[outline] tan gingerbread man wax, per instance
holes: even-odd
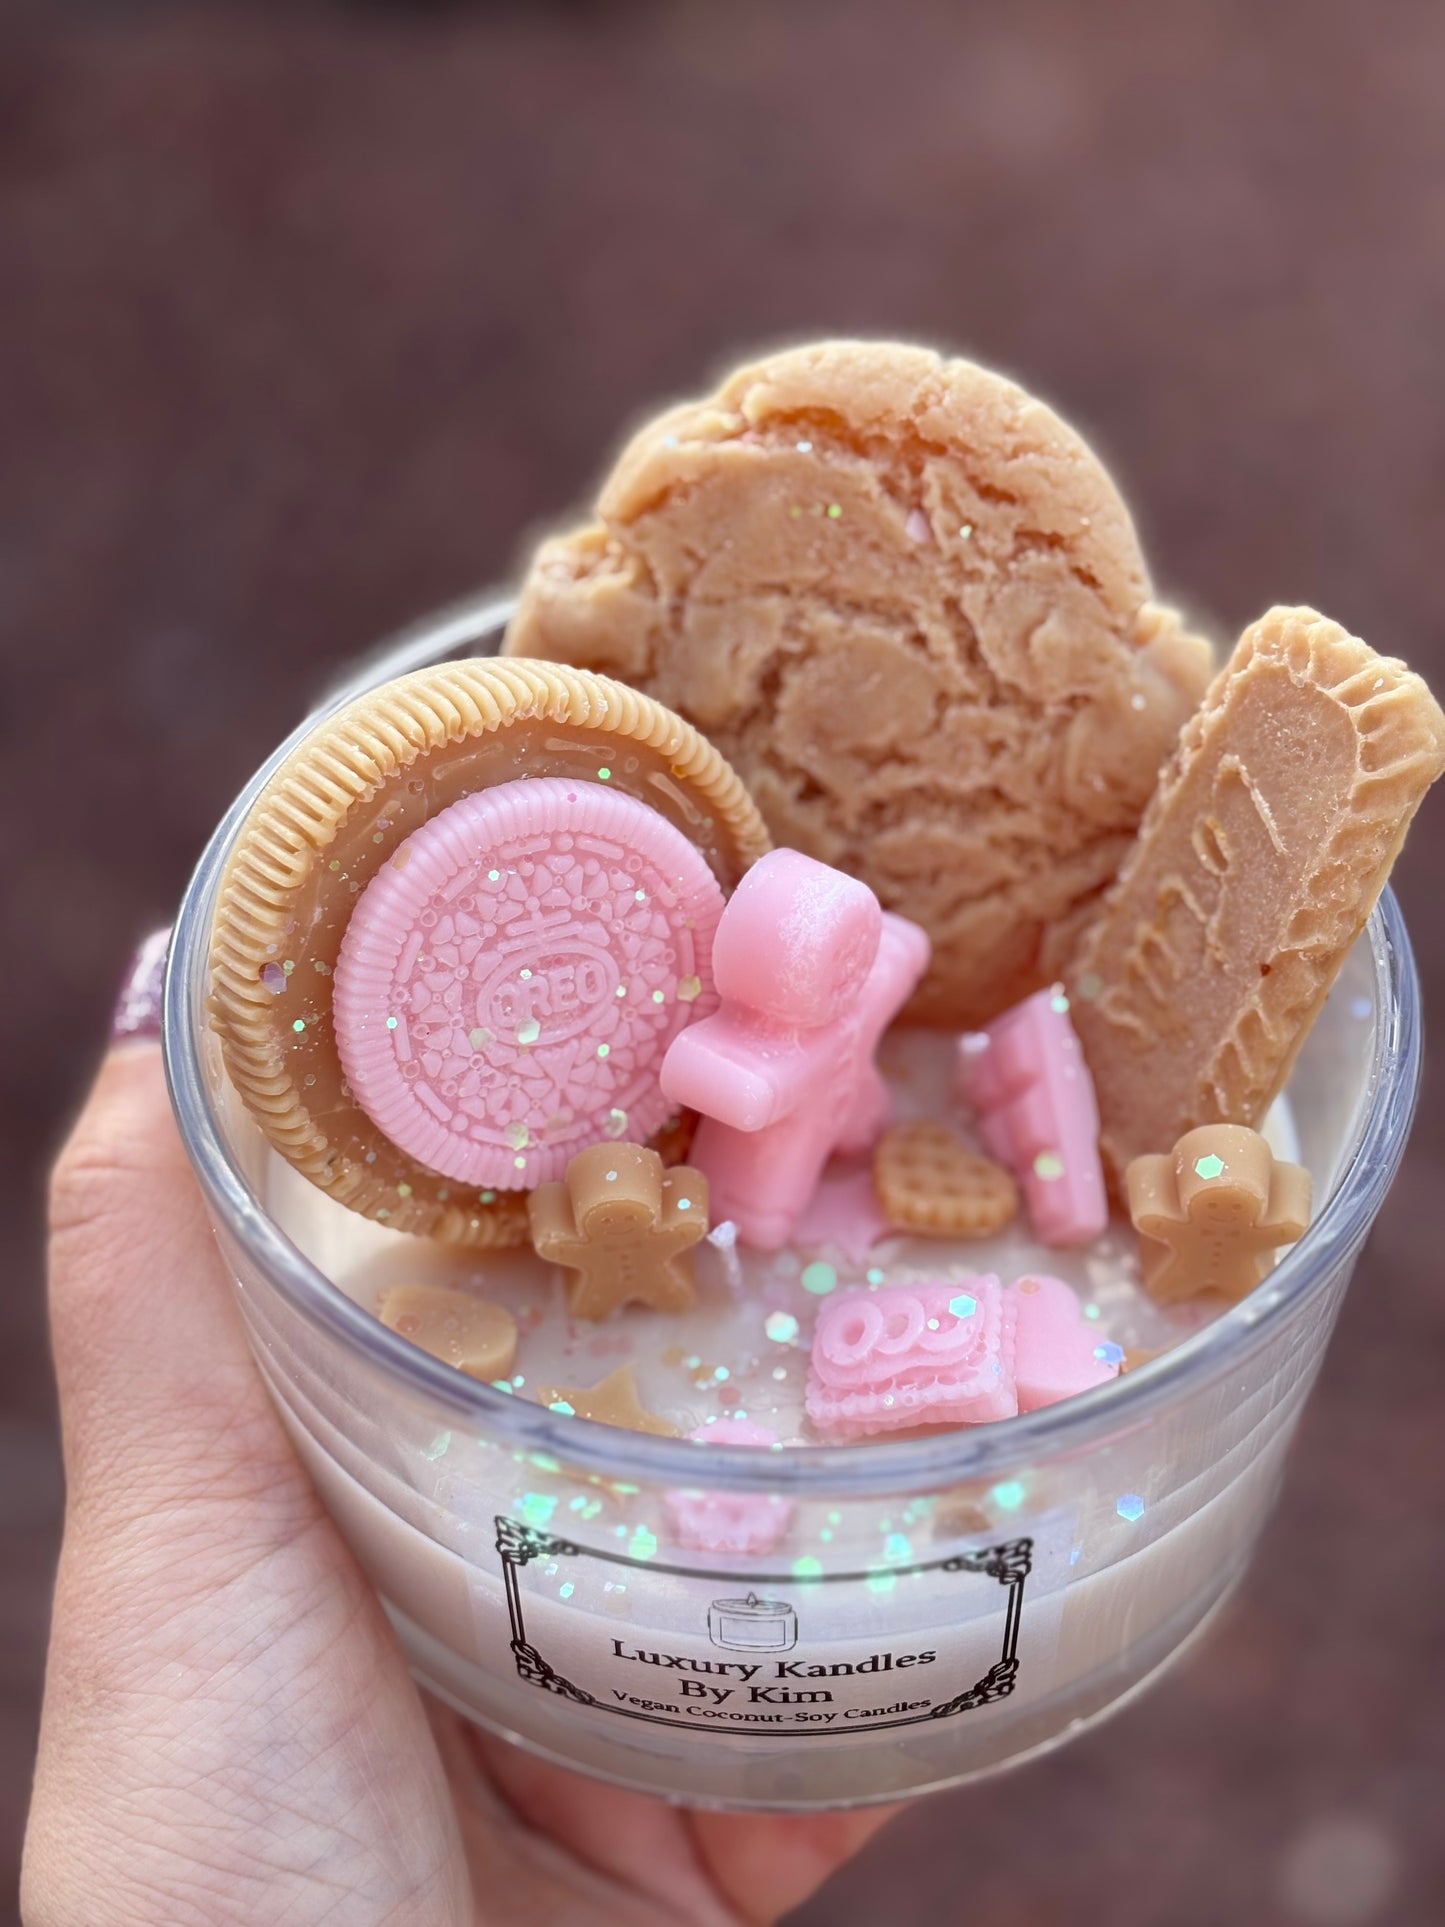
[[[1139,1156],[1128,1165],[1125,1182],[1130,1217],[1141,1236],[1140,1251],[1143,1282],[1156,1301],[1170,1302],[1208,1291],[1238,1300],[1255,1288],[1273,1265],[1273,1251],[1300,1238],[1310,1221],[1311,1185],[1309,1174],[1302,1166],[1276,1160],[1262,1135],[1239,1125],[1219,1124],[1200,1127],[1181,1137],[1170,1154]]]
[[[658,1153],[646,1147],[619,1142],[593,1145],[571,1158],[565,1181],[542,1184],[531,1193],[528,1203],[532,1240],[538,1256],[576,1272],[569,1284],[569,1310],[577,1317],[601,1319],[629,1303],[641,1303],[654,1310],[682,1311],[695,1301],[690,1250],[708,1229],[708,1185],[701,1172],[687,1165],[665,1169]]]

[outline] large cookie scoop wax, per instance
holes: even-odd
[[[930,933],[934,961],[911,1006],[926,1021],[979,1025],[1057,972],[1078,913],[1117,872],[1164,760],[1208,679],[1208,649],[1155,604],[1129,516],[1101,464],[1051,411],[999,375],[913,347],[839,342],[788,351],[736,372],[710,400],[681,406],[640,431],[602,489],[596,523],[542,545],[507,642],[508,652],[604,670],[656,696],[700,727],[742,776],[778,840],[858,877]]]

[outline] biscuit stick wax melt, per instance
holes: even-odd
[[[1117,1181],[1133,1157],[1167,1151],[1186,1131],[1210,1122],[1256,1126],[1284,1082],[1299,1045],[1387,877],[1415,809],[1445,766],[1445,717],[1420,679],[1311,610],[1278,608],[1248,630],[1179,744],[1118,884],[1082,941],[1071,974],[1074,1018],[1093,1074],[1102,1121],[1101,1143]]]

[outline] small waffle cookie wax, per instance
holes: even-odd
[[[942,1122],[921,1122],[892,1127],[879,1142],[873,1157],[874,1182],[884,1214],[892,1227],[926,1236],[970,1238],[989,1236],[1005,1227],[1016,1214],[1019,1194],[1012,1174],[1000,1164],[970,1152],[955,1133]]]

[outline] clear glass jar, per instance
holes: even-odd
[[[1387,893],[1348,962],[1291,1076],[1292,1111],[1318,1200],[1315,1221],[1258,1292],[1164,1355],[1099,1390],[1017,1420],[913,1440],[769,1453],[642,1435],[563,1416],[460,1375],[387,1330],[320,1273],[263,1205],[270,1153],[226,1083],[204,1010],[213,895],[237,828],[271,771],[314,718],[246,786],[204,855],[178,915],[166,986],[165,1045],[174,1103],[264,1375],[303,1461],[390,1612],[419,1681],[477,1721],[565,1764],[619,1784],[691,1803],[794,1809],[895,1799],[995,1771],[1067,1738],[1138,1690],[1201,1629],[1245,1568],[1278,1489],[1283,1461],[1361,1246],[1404,1152],[1418,1084],[1421,1040],[1416,976],[1399,910]],[[785,1551],[760,1559],[679,1552],[667,1541],[662,1495],[674,1490],[776,1495],[796,1507]],[[464,606],[402,636],[323,707],[433,660],[495,651],[509,610],[494,599]]]

